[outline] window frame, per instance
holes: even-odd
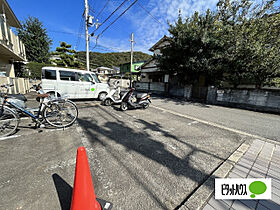
[[[57,71],[53,69],[43,69],[42,74],[42,79],[53,80],[57,80]],[[55,72],[54,76],[55,74],[55,78],[46,78],[46,71]]]
[[[59,70],[59,76],[60,80],[62,81],[75,82],[76,80],[76,76],[75,72],[62,70]],[[70,74],[74,74],[72,76],[70,75],[71,76],[67,78],[71,78],[72,79],[71,80],[67,79],[69,80],[63,79],[61,79],[62,77],[61,78],[61,73],[65,73],[65,72]],[[74,77],[74,80],[72,80],[73,79]]]

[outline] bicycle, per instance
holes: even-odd
[[[28,110],[17,105],[11,101],[9,101],[8,94],[8,89],[14,85],[9,85],[5,84],[0,86],[2,88],[6,88],[6,93],[1,93],[1,97],[2,101],[0,107],[0,137],[4,137],[13,134],[16,130],[19,124],[20,120],[19,113],[24,114],[32,118],[35,123],[36,128],[41,126],[45,122],[52,126],[59,128],[64,128],[72,125],[76,120],[78,116],[78,111],[77,107],[75,103],[67,99],[59,98],[44,100],[40,100],[39,108],[36,116]]]

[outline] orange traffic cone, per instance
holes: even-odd
[[[101,207],[96,198],[94,190],[89,166],[85,148],[83,147],[79,147],[77,151],[76,166],[75,173],[75,177],[71,206],[71,210],[101,210]]]

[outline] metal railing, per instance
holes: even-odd
[[[15,35],[8,24],[3,18],[0,14],[0,44],[2,44],[4,45],[8,48],[15,54],[18,56],[19,56],[24,59],[26,59],[25,51],[24,49],[24,45],[17,35]]]

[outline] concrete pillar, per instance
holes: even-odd
[[[217,93],[217,88],[213,86],[208,86],[208,90],[206,102],[210,104],[214,104],[216,103]]]

